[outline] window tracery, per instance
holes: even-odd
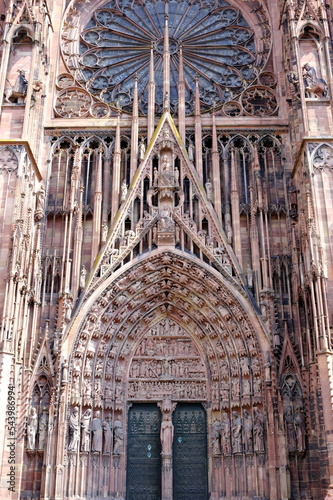
[[[76,82],[93,96],[94,101],[121,108],[131,113],[133,99],[134,79],[138,78],[139,112],[146,115],[148,108],[149,73],[151,50],[153,51],[156,89],[156,113],[163,113],[163,61],[166,15],[168,19],[170,66],[170,109],[174,114],[178,108],[178,90],[181,47],[184,67],[186,114],[193,114],[194,108],[195,79],[199,81],[201,109],[205,111],[229,101],[237,101],[239,95],[256,81],[269,53],[270,39],[269,26],[261,7],[254,12],[260,19],[261,37],[251,27],[238,8],[223,0],[204,2],[183,0],[177,1],[171,0],[166,8],[166,2],[119,2],[111,1],[96,10],[78,38],[78,27],[81,13],[72,7],[68,12],[64,25],[62,47],[65,61]],[[60,88],[68,87],[70,75],[60,75],[57,83]],[[107,107],[99,108],[101,114],[91,113],[95,117],[107,117]],[[62,116],[62,93],[56,111]],[[263,80],[269,79],[267,87],[274,87],[274,79],[267,76]],[[69,98],[68,90],[63,93]],[[270,110],[262,114],[270,114]]]

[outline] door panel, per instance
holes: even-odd
[[[206,414],[204,408],[199,404],[178,404],[173,415],[174,432],[173,451],[173,500],[208,500],[207,445]]]
[[[127,472],[127,477],[126,500],[161,500],[161,448],[160,435],[161,417],[159,409],[154,404],[134,404],[129,411],[128,424]]]

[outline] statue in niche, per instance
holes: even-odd
[[[101,421],[99,417],[100,417],[100,413],[98,410],[95,414],[95,416],[92,420],[92,444],[91,451],[96,452],[102,452],[102,445],[103,429]]]
[[[264,429],[265,421],[264,416],[256,406],[253,410],[254,412],[253,425],[254,451],[257,452],[263,452],[265,451],[264,440]]]
[[[235,411],[232,412],[233,417],[232,424],[232,444],[233,452],[236,453],[241,453],[242,451],[242,420],[240,415]]]
[[[174,428],[171,419],[171,415],[169,414],[165,414],[161,426],[160,436],[162,447],[162,455],[171,455],[172,453],[172,446],[174,435]]]
[[[144,160],[146,149],[146,147],[143,139],[141,139],[139,146],[139,158],[141,161]]]
[[[105,220],[104,219],[102,223],[101,234],[101,239],[102,243],[105,243],[107,239],[108,229],[107,221]]]
[[[206,192],[207,198],[208,201],[212,202],[213,200],[213,188],[212,184],[209,179],[208,179],[205,185]]]
[[[36,446],[36,439],[38,423],[38,418],[37,411],[35,407],[31,407],[30,410],[27,423],[27,448],[30,450],[35,450]]]
[[[321,78],[317,78],[316,69],[306,62],[302,69],[302,73],[306,96],[306,97],[310,97],[314,96],[319,97],[326,97],[327,93],[327,82]]]
[[[14,102],[19,103],[19,104],[24,102],[24,99],[27,94],[28,82],[26,78],[25,77],[25,71],[23,70],[18,70],[18,75],[15,82],[14,86],[6,92],[6,96],[5,98],[6,102],[12,102],[8,99],[13,98]]]
[[[246,269],[246,274],[248,286],[251,290],[253,287],[253,273],[249,263],[248,262]]]
[[[84,290],[85,288],[86,279],[87,271],[83,263],[81,268],[80,275],[80,286],[81,290]]]
[[[174,173],[174,183],[175,187],[178,187],[179,185],[179,170],[176,166],[175,168]]]
[[[103,427],[104,441],[103,452],[106,453],[111,453],[112,451],[112,426],[108,416],[103,421]]]
[[[128,189],[127,188],[126,180],[124,179],[122,183],[121,190],[121,200],[120,200],[121,202],[125,201],[127,194]]]
[[[212,440],[213,454],[218,456],[221,452],[220,445],[220,440],[221,432],[222,428],[221,423],[219,420],[215,419],[212,426]]]
[[[121,421],[118,417],[114,422],[114,441],[113,446],[114,444],[113,451],[114,455],[121,455],[123,452],[123,441],[124,439],[123,426]]]
[[[286,410],[284,414],[284,417],[287,435],[288,443],[288,449],[290,453],[294,453],[296,450],[296,432],[294,420],[294,416],[293,411],[291,406],[289,405]]]
[[[189,141],[188,148],[188,156],[190,161],[193,162],[194,160],[194,152],[195,148],[193,142],[191,141]]]
[[[243,412],[243,421],[244,425],[243,434],[243,439],[245,452],[253,453],[251,452],[253,452],[253,433],[252,435],[253,427],[253,421],[252,416],[247,412],[249,411],[245,410]]]
[[[164,205],[160,212],[160,229],[162,232],[166,232],[171,231],[174,229],[174,222],[171,217],[171,213],[167,205]]]
[[[306,430],[305,423],[305,419],[303,409],[300,405],[296,409],[294,417],[295,430],[296,434],[297,451],[301,453],[305,451],[306,447],[305,438]]]
[[[81,419],[81,451],[86,452],[90,451],[90,423],[92,410],[91,409],[87,409],[83,415]]]
[[[69,440],[68,451],[71,451],[75,452],[77,451],[80,438],[80,431],[79,412],[78,407],[74,407],[71,415],[69,419]]]
[[[47,436],[48,422],[48,412],[46,408],[44,408],[41,415],[39,423],[38,442],[38,449],[40,450],[44,450],[45,445]]]
[[[160,172],[158,175],[158,186],[161,187],[166,187],[173,186],[174,184],[174,178],[172,168],[167,155],[163,155],[162,160]]]
[[[221,447],[222,453],[226,454],[230,454],[231,452],[230,439],[230,420],[228,414],[225,412],[222,413],[221,428]]]

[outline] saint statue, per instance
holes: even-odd
[[[221,427],[221,423],[219,420],[215,419],[213,423],[212,430],[212,441],[213,453],[214,455],[218,455],[221,453],[220,444]]]
[[[103,421],[104,442],[103,452],[106,453],[111,453],[112,449],[112,426],[109,420],[109,417],[106,417]]]
[[[27,426],[27,436],[28,444],[27,446],[29,450],[35,450],[36,444],[36,439],[38,423],[38,417],[37,412],[35,407],[31,407],[28,419]]]
[[[241,453],[242,451],[242,420],[240,416],[235,410],[232,414],[233,415],[232,428],[232,436],[233,452],[236,453]]]
[[[168,414],[166,414],[162,422],[161,427],[160,436],[162,447],[162,455],[171,455],[172,453],[172,446],[174,434],[174,428],[171,420],[171,416]]]
[[[81,451],[87,452],[90,451],[90,429],[89,429],[92,410],[91,409],[87,409],[83,415],[81,419]]]
[[[263,414],[259,411],[259,409],[255,407],[254,410],[253,432],[254,442],[254,451],[257,452],[263,452],[265,451],[264,440],[264,418]]]
[[[127,194],[128,189],[127,188],[126,180],[124,179],[122,183],[121,190],[121,202],[125,201]]]
[[[100,413],[98,410],[95,414],[95,416],[92,421],[92,446],[91,450],[94,452],[102,452],[102,443],[103,429],[101,421],[99,417],[100,417]]]
[[[146,149],[145,144],[142,138],[141,141],[139,145],[139,157],[140,161],[144,160]]]
[[[68,451],[77,451],[80,437],[79,411],[77,407],[74,407],[71,415],[69,419],[69,440]]]
[[[25,71],[23,70],[18,70],[19,75],[18,75],[13,88],[13,93],[18,94],[16,95],[24,96],[27,94],[27,90],[28,82],[25,77]]]
[[[123,452],[123,439],[124,441],[123,427],[122,422],[121,422],[118,417],[114,422],[114,446],[113,453],[116,455],[121,455]]]
[[[40,450],[44,450],[45,445],[47,436],[48,422],[48,413],[46,408],[44,408],[39,422],[39,434],[38,449]]]
[[[222,453],[227,454],[231,453],[230,440],[230,420],[228,414],[225,412],[222,413],[221,430],[221,445]]]

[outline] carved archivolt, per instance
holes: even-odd
[[[264,402],[264,380],[269,381],[269,369],[263,367],[262,349],[246,312],[232,293],[207,269],[186,258],[165,251],[133,267],[119,276],[93,304],[77,335],[70,361],[71,378],[69,396],[69,403],[72,409],[79,407],[83,416],[88,409],[102,411],[110,417],[125,419],[121,415],[126,413],[126,402],[150,401],[157,402],[167,399],[177,402],[194,401],[209,403],[218,417],[223,410],[231,420],[234,411],[242,413],[246,407],[254,417],[254,408],[260,408]]]

